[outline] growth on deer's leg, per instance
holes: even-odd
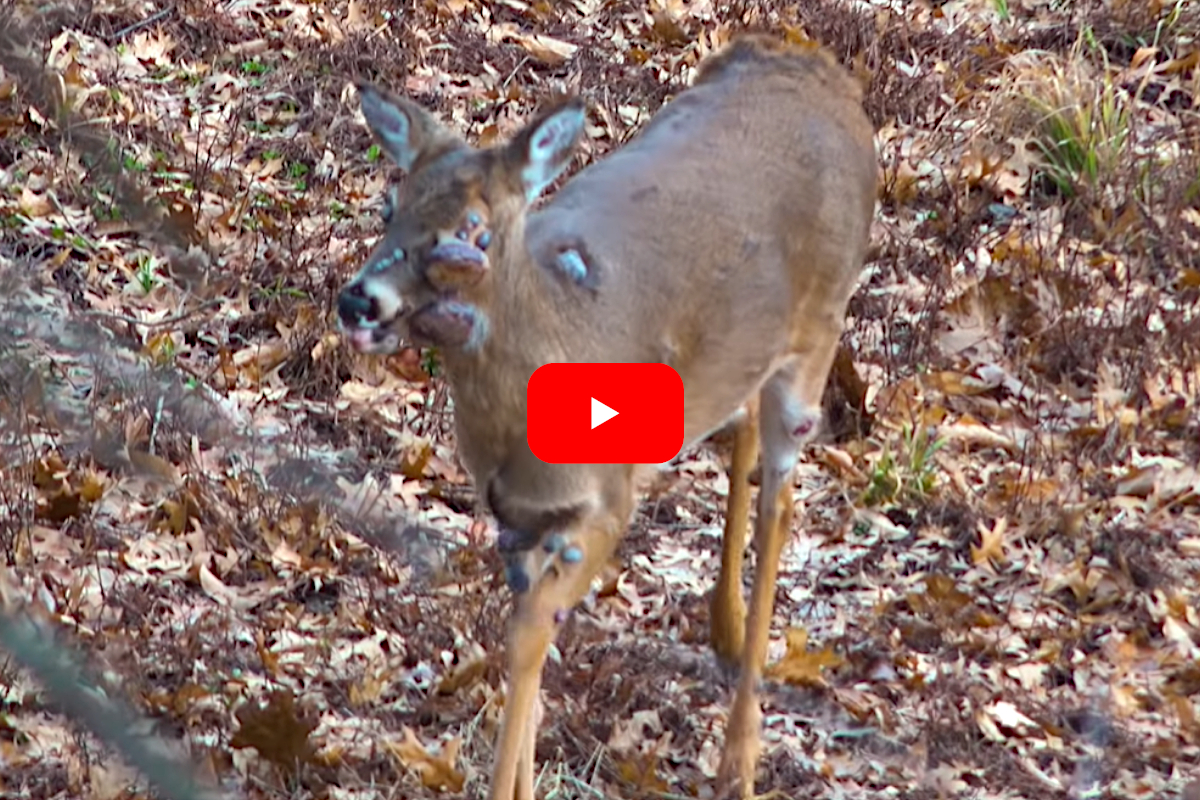
[[[631,495],[623,508],[603,511],[574,526],[575,534],[548,534],[538,546],[519,549],[529,541],[507,542],[511,551],[505,554],[507,579],[517,595],[507,643],[508,686],[504,712],[498,740],[489,800],[532,800],[535,711],[543,666],[550,644],[568,613],[586,594],[593,578],[615,550],[623,533],[632,499]]]
[[[734,424],[732,460],[729,472],[729,490],[722,544],[722,557],[719,576],[714,589],[710,605],[711,645],[717,656],[728,664],[736,663],[740,657],[745,637],[746,607],[743,596],[742,577],[747,530],[749,523],[750,493],[749,477],[758,458],[757,404],[752,402]]]
[[[763,467],[755,525],[756,566],[736,694],[727,722],[726,739],[718,775],[719,797],[753,798],[755,773],[760,747],[761,714],[757,694],[767,651],[780,555],[790,532],[793,513],[793,477],[801,446],[815,432],[820,416],[820,396],[828,366],[821,353],[815,366],[806,371],[799,365],[783,369],[768,381],[761,394],[760,427]]]

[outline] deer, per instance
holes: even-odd
[[[619,546],[642,493],[663,465],[545,463],[533,455],[527,440],[526,386],[535,369],[554,362],[652,362],[669,364],[684,381],[684,449],[720,433],[733,441],[720,568],[711,600],[711,648],[738,672],[715,789],[718,797],[752,798],[763,724],[758,691],[767,655],[781,552],[793,526],[795,467],[821,422],[821,399],[867,253],[877,191],[877,154],[860,84],[826,48],[747,31],[700,61],[692,85],[676,94],[632,139],[570,177],[539,206],[534,203],[569,168],[586,128],[587,106],[579,96],[555,99],[506,142],[476,149],[419,104],[362,80],[356,81],[362,115],[375,140],[406,178],[389,187],[382,202],[383,237],[337,297],[338,324],[349,347],[362,354],[391,354],[403,343],[438,344],[451,397],[458,454],[496,526],[505,579],[513,594],[506,641],[506,690],[490,775],[489,800],[532,800],[542,669],[558,630]],[[748,608],[743,596],[742,574],[754,470],[759,472],[753,543],[756,561]]]

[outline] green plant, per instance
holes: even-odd
[[[436,347],[429,347],[422,352],[421,361],[421,366],[424,372],[432,377],[436,376],[439,370],[440,358]]]
[[[261,287],[257,290],[258,295],[265,299],[270,299],[282,297],[289,297],[299,299],[307,299],[309,295],[305,290],[294,287],[285,285],[283,277],[277,277],[275,281],[272,285]]]
[[[145,294],[149,294],[155,287],[158,281],[153,261],[149,256],[141,256],[138,262],[138,266],[135,276],[138,284]]]
[[[1181,34],[1189,39],[1194,33],[1194,24],[1184,14],[1192,0],[1175,0],[1174,4],[1146,2],[1140,5],[1131,3],[1126,6],[1117,21],[1122,29],[1118,36],[1126,46],[1134,49],[1142,47],[1163,48],[1173,51],[1180,43],[1177,39]]]
[[[1067,198],[1098,191],[1116,176],[1131,134],[1132,116],[1128,101],[1111,79],[1106,60],[1103,75],[1094,79],[1085,75],[1083,65],[1077,58],[1074,64],[1053,63],[1025,77],[1019,90],[1028,110],[1033,113],[1033,143],[1043,157],[1041,172]]]
[[[96,202],[93,205],[93,215],[98,222],[104,220],[113,221],[121,219],[121,211],[120,207],[97,198]]]
[[[864,505],[873,506],[884,503],[921,501],[931,495],[937,483],[937,467],[934,457],[945,445],[946,441],[931,434],[931,429],[923,426],[916,430],[906,425],[902,432],[901,452],[896,454],[886,445],[871,474],[870,483],[863,496]]]
[[[309,172],[309,167],[305,164],[301,162],[290,162],[288,169],[288,174],[293,180],[293,186],[298,191],[304,191],[307,187],[306,177]]]
[[[1001,21],[1006,23],[1011,20],[1011,16],[1007,0],[993,0],[993,5],[998,16]]]
[[[261,75],[270,71],[270,67],[255,59],[243,62],[240,66],[241,71],[247,74],[256,75]]]

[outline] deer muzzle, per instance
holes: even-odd
[[[383,308],[396,304],[382,302],[378,294],[370,291],[363,281],[355,280],[348,284],[339,295],[337,304],[339,324],[352,348],[363,353],[386,353],[395,351],[400,341],[400,335],[394,328],[394,323],[398,321],[399,308]]]

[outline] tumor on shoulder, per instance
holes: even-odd
[[[573,286],[583,287],[594,291],[599,288],[603,271],[599,259],[581,238],[568,237],[549,242],[538,249],[535,258],[540,267],[555,278]]]

